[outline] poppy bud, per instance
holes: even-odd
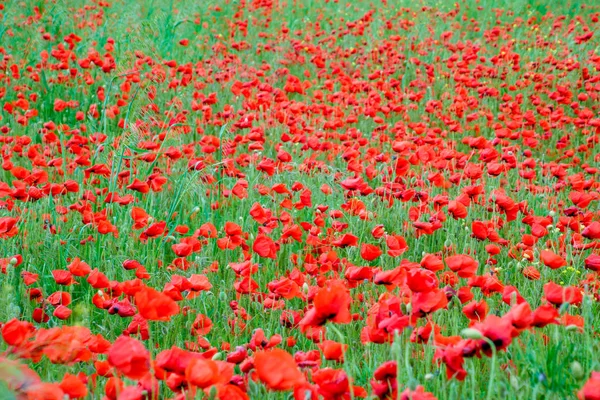
[[[433,380],[435,377],[435,375],[431,373],[427,373],[424,378],[425,378],[426,381]]]
[[[11,266],[12,265],[13,266],[17,264],[18,263],[18,259],[16,257],[12,257],[9,262]]]
[[[89,316],[89,310],[85,305],[81,304],[78,304],[74,307],[73,311],[73,315],[74,319],[82,324],[83,324],[88,320]]]
[[[8,307],[7,314],[12,317],[16,318],[20,316],[21,314],[21,308],[17,305],[13,303],[11,303]]]
[[[577,361],[573,361],[570,365],[571,372],[574,378],[578,380],[582,379],[585,375],[582,365]]]
[[[564,328],[568,331],[577,331],[579,329],[577,325],[569,324],[571,325],[568,325]]]
[[[212,360],[221,360],[223,357],[223,353],[219,352],[215,353],[212,357]]]
[[[464,338],[478,340],[483,339],[483,335],[479,330],[471,328],[466,328],[461,331],[461,336],[466,337]]]
[[[520,386],[520,384],[517,377],[515,375],[511,374],[510,377],[510,383],[512,387],[516,390],[519,390]]]

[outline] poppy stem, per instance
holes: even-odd
[[[351,375],[345,367],[344,370],[346,373],[348,377],[350,383],[349,388],[350,399],[353,400],[355,399],[354,393],[354,389],[353,385],[354,381]],[[328,328],[331,329],[337,335],[341,343],[344,344],[345,342],[345,337],[334,325],[330,324],[329,323]],[[342,352],[344,359],[345,361],[346,359],[346,350],[344,350],[342,345]]]
[[[490,345],[490,347],[492,350],[492,358],[491,363],[489,380],[487,393],[486,398],[486,400],[491,400],[492,398],[492,394],[495,371],[496,357],[497,352],[496,351],[496,347],[493,341],[486,337],[483,337],[482,341],[483,340]]]

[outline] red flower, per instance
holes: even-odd
[[[149,238],[155,238],[160,236],[164,234],[166,226],[166,222],[162,221],[150,225],[146,230],[145,230],[141,233],[140,238],[140,240],[145,241]]]
[[[360,254],[363,259],[367,261],[372,261],[376,259],[382,254],[382,250],[377,246],[376,245],[363,243],[361,246]]]
[[[397,387],[398,383],[396,378],[397,376],[397,365],[396,361],[387,361],[380,365],[374,372],[374,379],[370,382],[373,389],[373,393],[381,399],[395,399],[397,396]]]
[[[589,239],[600,239],[600,222],[598,221],[594,221],[588,225],[581,233],[582,236]]]
[[[111,347],[108,353],[108,362],[120,372],[129,378],[137,380],[142,378],[148,373],[150,366],[150,354],[143,344],[137,340],[127,336],[120,336]]]
[[[74,375],[66,373],[64,377],[59,385],[63,392],[68,395],[70,399],[83,398],[87,396],[88,390],[86,385],[81,379]]]
[[[473,321],[480,321],[484,320],[489,310],[489,308],[484,299],[479,302],[473,301],[464,306],[462,310],[466,317]]]
[[[551,303],[559,306],[565,303],[576,305],[582,304],[583,296],[580,289],[573,286],[563,287],[552,282],[548,282],[548,283],[544,285],[544,295],[546,299]]]
[[[532,326],[541,328],[547,325],[552,324],[558,324],[558,320],[559,314],[555,307],[550,304],[544,304],[539,307],[534,311],[533,316]]]
[[[287,391],[305,382],[305,377],[300,371],[292,356],[284,350],[276,349],[272,349],[274,350],[257,352],[254,357],[254,366],[260,380],[269,390],[280,391]]]
[[[19,218],[4,217],[0,217],[0,238],[4,239],[9,238],[15,236],[18,232],[17,223]]]
[[[469,256],[460,254],[448,257],[445,260],[447,266],[460,277],[465,278],[469,278],[475,276],[478,268],[478,262]]]
[[[324,324],[329,320],[336,323],[348,323],[352,320],[349,308],[351,301],[351,297],[345,285],[340,281],[330,281],[326,287],[320,289],[315,296],[312,307],[305,315],[299,324],[304,333],[310,326],[320,326]]]
[[[142,317],[148,320],[164,321],[168,321],[170,317],[179,313],[179,305],[168,296],[149,287],[144,287],[135,293],[135,302],[139,312]]]
[[[323,356],[326,360],[333,360],[337,362],[344,362],[344,355],[349,345],[339,343],[331,340],[325,340],[317,345],[322,352]]]
[[[345,394],[349,392],[350,384],[347,374],[344,370],[338,369],[325,368],[317,371],[312,374],[312,378],[314,382],[318,387],[318,392],[326,399],[335,399],[342,398]]]
[[[506,318],[502,318],[495,315],[489,315],[484,322],[473,325],[473,328],[479,331],[496,346],[496,350],[504,350],[511,342],[513,337],[516,336],[513,331],[514,329],[511,323],[511,320]],[[488,343],[481,340],[480,345],[486,355],[491,356],[492,352]]]
[[[591,255],[587,257],[584,261],[585,268],[589,269],[595,272],[600,272],[600,255],[592,254]]]
[[[567,265],[566,261],[560,256],[556,254],[549,250],[542,250],[540,254],[543,264],[548,267],[553,269],[557,269],[566,265]]]
[[[147,225],[149,220],[149,216],[144,209],[137,207],[132,207],[131,213],[131,217],[134,221],[134,225],[131,228],[135,230],[143,228]]]
[[[443,263],[441,258],[436,256],[432,254],[426,254],[421,261],[420,265],[424,268],[429,270],[435,272],[442,270],[444,267]]]
[[[259,256],[267,258],[276,259],[277,253],[279,247],[277,243],[267,236],[260,233],[255,240],[253,246],[253,251],[256,252]]]
[[[464,363],[464,359],[462,355],[462,349],[455,347],[448,347],[444,349],[437,349],[435,355],[435,359],[438,359],[446,365],[446,375],[448,380],[454,378],[460,381],[464,380],[467,375],[466,371],[463,367]]]
[[[400,395],[399,400],[434,400],[438,399],[430,392],[426,392],[424,387],[422,385],[418,385],[414,391],[409,388],[405,389]]]
[[[428,314],[447,307],[448,301],[446,294],[440,289],[423,292],[417,292],[413,294],[412,301],[412,314],[418,317],[422,317]]]
[[[88,264],[76,257],[72,261],[67,267],[68,268],[72,275],[82,277],[87,275],[91,272],[91,268]]]
[[[31,337],[35,330],[34,326],[30,323],[25,321],[20,321],[16,319],[12,319],[4,324],[2,327],[1,333],[4,340],[8,345],[13,346],[18,346]]]
[[[97,289],[101,289],[106,288],[110,286],[110,283],[107,277],[101,272],[96,268],[95,269],[91,271],[87,279],[87,281],[93,288]]]
[[[178,243],[173,245],[172,244],[171,248],[175,254],[179,257],[185,257],[189,256],[192,252],[193,248],[192,246],[186,243]]]
[[[399,256],[408,250],[408,246],[403,236],[399,235],[386,235],[386,243],[388,247],[388,251],[387,254],[392,257],[397,257]]]
[[[407,274],[406,282],[411,291],[416,292],[426,292],[434,290],[438,288],[439,283],[435,273],[426,269],[422,269],[417,267],[409,270]]]
[[[594,371],[591,376],[585,384],[577,394],[579,400],[600,400],[600,372]]]
[[[185,376],[189,384],[196,386],[203,389],[219,383],[227,383],[233,375],[233,364],[221,362],[222,368],[220,368],[218,363],[212,360],[200,357],[196,358],[192,358],[185,370]]]
[[[455,219],[463,219],[467,217],[468,213],[467,209],[464,204],[458,201],[450,201],[448,204],[448,211],[452,216]]]

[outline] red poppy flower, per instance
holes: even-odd
[[[349,308],[351,301],[351,297],[345,285],[340,281],[332,281],[325,287],[320,289],[314,297],[313,306],[305,315],[299,324],[304,333],[310,326],[321,326],[329,320],[336,323],[349,323],[352,319]]]
[[[219,368],[219,364],[212,360],[199,357],[190,360],[185,370],[185,376],[188,383],[200,388],[206,388],[216,384],[229,382],[229,381],[233,375],[233,364],[220,362],[221,364],[225,364],[224,368]],[[231,367],[227,367],[228,364]]]
[[[111,347],[108,353],[108,362],[120,372],[131,379],[141,379],[149,371],[150,365],[150,354],[143,344],[137,340],[127,336],[120,336]]]
[[[144,287],[135,293],[135,302],[139,312],[142,317],[148,320],[167,321],[174,315],[179,314],[179,305],[168,296],[149,287]]]
[[[161,222],[154,223],[141,233],[140,238],[140,240],[145,241],[150,238],[155,238],[160,236],[164,234],[166,226],[166,222],[164,221],[159,221]]]
[[[397,235],[386,235],[386,243],[388,247],[388,251],[387,254],[392,257],[397,257],[399,256],[408,250],[408,246],[403,236]]]
[[[88,264],[76,257],[72,261],[67,267],[71,273],[75,276],[77,276],[82,277],[87,275],[91,272],[91,268]]]
[[[35,330],[34,326],[30,323],[25,321],[20,321],[16,319],[12,319],[4,324],[2,327],[1,332],[3,338],[6,343],[11,346],[18,346],[31,337]]]
[[[88,395],[88,390],[86,384],[78,377],[72,374],[66,373],[61,382],[59,386],[64,393],[68,395],[70,399],[84,398]]]
[[[582,388],[578,391],[577,395],[579,400],[600,400],[600,372],[594,371],[589,378]]]
[[[363,243],[361,246],[360,254],[363,259],[367,261],[372,261],[376,259],[382,254],[382,250],[377,246],[376,245]]]
[[[277,243],[267,236],[260,233],[255,240],[253,246],[253,251],[256,252],[259,256],[267,258],[276,259],[277,253],[279,247]]]
[[[600,255],[592,254],[584,260],[584,264],[585,268],[589,269],[595,272],[600,272]]]
[[[576,287],[572,286],[564,287],[556,284],[552,282],[548,282],[548,283],[544,285],[544,295],[546,299],[551,303],[559,306],[565,303],[576,305],[582,304],[583,296],[580,289]]]
[[[469,278],[475,276],[478,268],[478,262],[471,257],[466,255],[458,254],[460,255],[456,255],[448,257],[445,260],[446,265],[454,272],[456,272],[459,277],[465,278]]]
[[[323,356],[326,360],[333,360],[337,362],[344,362],[344,353],[347,351],[348,345],[339,343],[331,340],[325,340],[317,345],[322,352]]]
[[[274,349],[269,351],[261,351],[256,353],[254,357],[254,366],[260,380],[269,390],[280,391],[285,391],[290,390],[296,386],[305,382],[305,378],[298,368],[296,363],[291,355],[283,350],[278,349]]]
[[[549,250],[542,250],[540,254],[542,262],[544,263],[544,265],[553,269],[557,269],[566,265],[567,265],[566,261],[560,256]]]

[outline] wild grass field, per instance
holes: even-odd
[[[592,1],[256,0],[191,1],[187,0],[12,0],[0,2],[0,399],[407,399],[600,399],[600,189],[600,4]]]

